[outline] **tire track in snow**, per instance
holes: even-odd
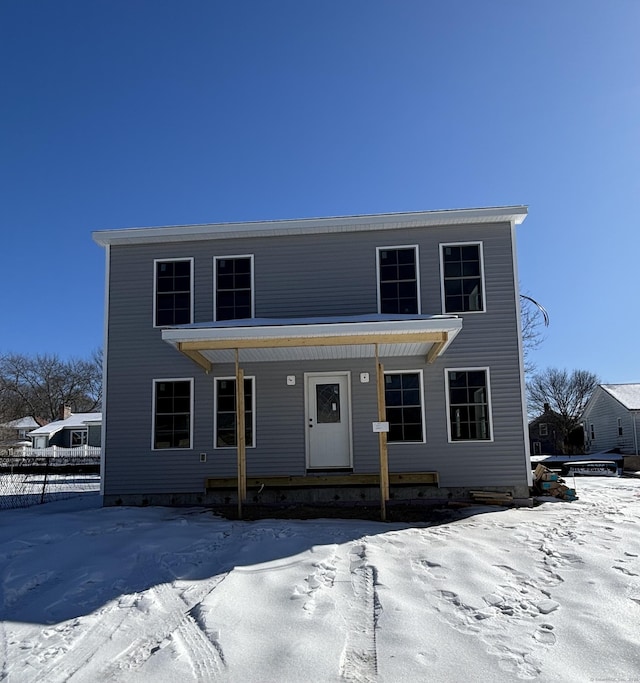
[[[376,589],[376,569],[367,562],[365,545],[357,544],[352,547],[349,557],[351,585],[353,596],[346,619],[347,629],[346,637],[340,665],[340,674],[343,679],[355,683],[370,683],[375,680],[378,670],[376,635],[377,620],[381,610]]]
[[[208,581],[196,591],[190,591],[188,604],[176,593],[175,587],[164,583],[149,590],[158,611],[164,612],[162,620],[162,628],[155,630],[153,634],[136,639],[101,673],[107,678],[119,678],[125,673],[129,673],[143,666],[152,655],[173,639],[179,643],[194,673],[195,680],[205,683],[220,674],[225,666],[224,656],[219,643],[207,636],[191,613],[209,593],[213,590],[228,576],[229,571],[212,581]]]
[[[199,646],[202,631],[189,612],[227,576],[225,574],[189,587],[181,597],[175,585],[164,583],[146,590],[125,596],[95,613],[63,623],[52,629],[52,636],[59,635],[63,642],[55,647],[53,655],[47,651],[32,654],[39,658],[34,664],[33,675],[22,683],[58,682],[96,680],[94,660],[103,657],[102,649],[107,645],[116,652],[125,653],[124,658],[118,657],[111,661],[103,673],[109,672],[114,678],[124,669],[134,670],[148,660],[186,621],[190,624],[181,630],[179,638],[191,637]],[[131,644],[131,633],[139,633],[147,620],[148,602],[159,611],[169,611],[163,620],[164,627],[151,636],[138,638]],[[158,560],[151,556],[145,556],[136,566],[138,586],[146,577],[157,576]],[[196,658],[189,657],[192,668],[206,670],[209,664],[201,661],[205,654],[202,646],[195,649]],[[212,644],[213,651],[207,650],[207,658],[221,661],[218,648]],[[149,580],[147,585],[153,585],[154,581]]]

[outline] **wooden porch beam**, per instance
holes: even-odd
[[[448,340],[448,336],[445,332],[445,340],[436,342],[435,341],[427,353],[426,358],[426,364],[432,364],[439,355]]]
[[[208,375],[211,371],[212,367],[212,363],[197,350],[190,350],[182,348],[182,343],[178,343],[178,348],[182,353],[188,357],[193,361],[204,369]]]
[[[193,351],[270,348],[299,347],[382,344],[423,343],[445,343],[447,339],[447,332],[413,332],[404,334],[393,333],[385,334],[339,335],[312,337],[257,338],[251,339],[217,339],[179,342],[178,347],[181,352]]]
[[[244,388],[244,371],[239,366],[239,356],[238,349],[236,349],[235,360],[236,390],[236,431],[237,463],[238,517],[242,520],[242,506],[246,499],[247,488],[246,481],[246,453],[245,430],[245,411]]]
[[[389,498],[389,478],[388,463],[387,432],[379,432],[380,487],[380,491],[381,517],[382,521],[386,521],[386,502]],[[377,386],[378,412],[378,421],[382,422],[386,421],[386,411],[384,387],[384,366],[379,362],[378,347],[376,343],[375,348],[376,374]]]

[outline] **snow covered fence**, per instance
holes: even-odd
[[[53,447],[49,449],[15,449],[12,454],[0,456],[0,509],[25,507],[63,498],[69,498],[83,492],[99,490],[100,477],[100,448],[83,447],[67,449]],[[29,453],[24,455],[25,450]]]

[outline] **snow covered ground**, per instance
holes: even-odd
[[[224,520],[200,509],[138,508],[100,508],[96,494],[0,514],[0,574],[1,580],[0,679],[13,683],[72,681],[177,681],[282,682],[323,681],[510,681],[527,678],[542,681],[640,680],[640,479],[577,478],[578,502],[551,501],[533,509],[468,508],[442,523],[429,526],[338,520],[236,522]]]

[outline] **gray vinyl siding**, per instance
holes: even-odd
[[[597,387],[594,395],[583,417],[586,427],[587,452],[593,454],[619,447],[621,453],[628,454],[635,454],[635,448],[633,414],[618,401],[600,387]],[[595,434],[595,440],[590,438],[590,425],[594,424]],[[620,418],[623,432],[622,436],[618,436],[618,418]]]
[[[236,476],[236,449],[214,449],[214,378],[235,374],[232,365],[216,365],[210,375],[161,340],[161,330],[153,327],[153,259],[194,258],[194,323],[213,320],[213,256],[254,254],[255,317],[284,317],[377,313],[376,246],[419,245],[422,313],[441,314],[440,243],[483,241],[486,312],[462,314],[464,328],[442,357],[426,366],[424,358],[383,358],[385,370],[415,369],[424,371],[426,444],[389,444],[390,471],[439,471],[441,486],[505,486],[526,484],[525,435],[522,410],[513,264],[510,224],[491,225],[392,230],[117,246],[111,247],[107,368],[104,491],[106,495],[133,493],[182,493],[203,491],[205,477]],[[247,450],[247,476],[305,474],[304,372],[351,370],[354,473],[377,472],[379,467],[378,438],[370,425],[377,417],[375,366],[373,359],[242,364],[246,375],[255,376],[256,404],[256,447]],[[493,442],[448,443],[444,368],[489,367],[491,373]],[[164,378],[194,378],[193,449],[152,451],[152,381]],[[359,381],[359,372],[368,372],[372,380],[365,385]],[[286,386],[286,375],[296,375],[296,386]],[[206,462],[200,462],[200,453],[207,453]]]

